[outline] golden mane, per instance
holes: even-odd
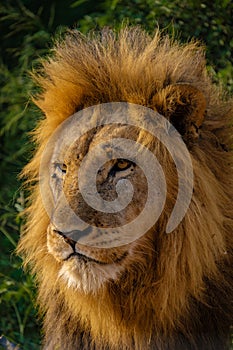
[[[31,192],[30,205],[26,212],[27,222],[18,247],[18,252],[23,255],[25,263],[30,265],[39,285],[38,302],[45,317],[44,325],[46,349],[56,349],[55,345],[63,338],[63,349],[123,349],[226,349],[233,310],[232,305],[233,287],[232,283],[233,211],[232,205],[233,189],[232,171],[233,167],[232,141],[233,103],[221,90],[213,84],[207,72],[203,46],[195,42],[182,45],[156,31],[153,38],[139,28],[124,28],[118,33],[108,29],[85,36],[77,31],[70,32],[55,48],[52,56],[43,62],[43,69],[35,76],[43,92],[34,100],[46,116],[40,123],[34,135],[39,148],[30,163],[25,167],[23,174],[27,179],[27,185]],[[67,288],[57,277],[60,265],[47,250],[46,234],[49,218],[43,206],[38,181],[41,156],[47,142],[57,126],[74,113],[86,107],[101,103],[125,101],[149,107],[168,117],[171,110],[167,108],[166,96],[162,92],[167,86],[186,83],[202,92],[206,101],[205,117],[198,141],[190,146],[195,178],[193,198],[185,217],[173,233],[164,235],[167,217],[165,213],[158,223],[159,231],[148,240],[142,240],[140,247],[148,257],[148,266],[144,266],[137,251],[135,259],[130,262],[128,269],[117,282],[111,282],[96,295],[86,295],[76,290]]]

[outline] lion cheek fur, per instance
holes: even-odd
[[[69,244],[65,243],[63,237],[58,235],[54,233],[48,228],[47,231],[47,248],[49,253],[52,254],[55,259],[60,262],[61,261],[65,260],[69,255],[73,253],[73,249],[72,248]]]

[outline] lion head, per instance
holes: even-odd
[[[54,55],[43,63],[43,72],[35,76],[43,91],[34,101],[46,115],[34,133],[38,147],[33,159],[23,170],[31,189],[30,205],[27,211],[27,223],[21,238],[18,249],[37,277],[39,288],[38,300],[44,314],[45,349],[223,349],[228,347],[232,310],[232,275],[230,266],[232,261],[232,196],[233,192],[232,173],[231,130],[233,104],[213,83],[207,73],[203,47],[193,42],[183,46],[156,31],[152,38],[139,28],[124,28],[117,34],[110,30],[84,36],[76,31],[69,33],[63,41],[57,44]],[[171,233],[166,234],[166,226],[177,199],[179,188],[176,165],[165,145],[148,131],[138,126],[119,123],[99,125],[84,133],[69,147],[64,147],[69,137],[62,127],[55,147],[50,147],[50,154],[43,167],[48,169],[46,181],[48,190],[46,195],[51,212],[46,212],[38,181],[41,161],[48,142],[57,128],[73,114],[102,104],[124,102],[129,106],[138,105],[160,114],[174,126],[185,143],[191,158],[194,178],[192,198],[184,217]],[[79,187],[78,171],[85,157],[95,149],[97,144],[117,138],[131,140],[150,150],[162,166],[166,179],[167,191],[163,209],[158,219],[143,235],[120,244],[111,243],[121,227],[137,218],[147,202],[148,187],[143,169],[136,162],[123,157],[112,157],[111,141],[103,150],[110,157],[99,167],[96,178],[96,189],[103,200],[110,202],[117,199],[117,184],[125,180],[129,180],[134,190],[132,202],[118,212],[107,213],[91,207],[84,199]],[[100,228],[111,228],[113,233],[107,247],[98,237]],[[72,212],[89,225],[87,231],[78,229]],[[75,239],[77,234],[82,238],[83,232],[91,237],[95,244],[87,244],[80,239]],[[90,166],[82,175],[87,180],[91,172]],[[155,215],[154,211],[148,208],[148,218]],[[183,155],[179,153],[178,161],[181,165]],[[149,120],[152,127],[155,122],[152,116]],[[89,119],[97,118],[93,112]],[[57,156],[56,146],[62,156]],[[135,112],[133,118],[140,118]]]

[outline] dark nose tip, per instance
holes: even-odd
[[[68,243],[75,251],[75,247],[76,241],[75,241],[69,237],[64,233],[55,229],[53,229],[54,232],[62,236],[65,242]]]

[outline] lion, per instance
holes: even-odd
[[[206,68],[205,49],[200,43],[192,41],[183,45],[158,30],[151,36],[139,27],[125,27],[118,32],[108,29],[84,35],[75,30],[69,32],[56,45],[51,56],[43,61],[43,68],[34,76],[42,90],[34,101],[46,116],[41,120],[34,134],[34,138],[38,146],[34,156],[23,172],[30,195],[25,226],[18,247],[18,252],[35,275],[38,286],[38,302],[43,319],[44,335],[43,348],[47,350],[61,349],[104,350],[185,350],[230,349],[230,329],[232,322],[232,248],[233,210],[232,206],[233,184],[232,124],[233,104],[222,88],[215,85]],[[83,244],[69,237],[66,233],[69,229],[69,217],[64,210],[64,195],[72,208],[83,220],[96,227],[118,227],[137,216],[146,202],[147,187],[142,169],[133,162],[124,158],[110,159],[100,169],[96,178],[98,192],[106,200],[113,200],[116,196],[116,185],[118,180],[128,178],[134,187],[133,205],[127,207],[122,215],[103,213],[89,207],[79,192],[77,172],[84,157],[98,142],[110,138],[121,137],[138,141],[156,155],[164,171],[167,182],[167,193],[164,208],[159,218],[147,232],[132,242],[107,248]],[[166,234],[166,225],[176,201],[178,188],[176,167],[166,147],[147,131],[134,126],[119,124],[101,125],[83,134],[67,151],[62,162],[51,166],[51,176],[58,185],[51,181],[49,185],[55,197],[52,206],[53,215],[49,215],[44,206],[39,185],[39,174],[41,159],[47,143],[57,128],[73,114],[91,107],[114,102],[124,102],[145,107],[166,118],[180,134],[192,160],[194,178],[192,198],[184,218],[172,232]]]

